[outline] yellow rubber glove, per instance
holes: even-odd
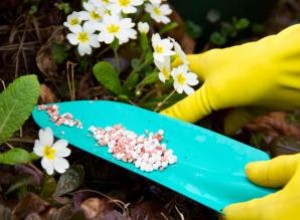
[[[300,154],[294,154],[296,155],[280,156],[269,161],[255,162],[251,163],[246,166],[246,174],[251,181],[259,185],[269,187],[283,187],[281,190],[262,198],[252,200],[248,202],[234,204],[226,207],[223,211],[225,215],[225,220],[293,220],[300,219]]]
[[[188,55],[189,64],[191,71],[197,73],[200,79],[204,81],[203,85],[196,92],[172,106],[162,111],[161,113],[189,122],[194,122],[216,110],[232,107],[252,106],[253,107],[265,107],[271,110],[291,110],[300,107],[300,25],[294,25],[284,30],[278,34],[266,37],[261,40],[223,49],[214,49],[201,54],[193,55]]]

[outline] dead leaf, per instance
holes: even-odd
[[[36,213],[32,213],[28,215],[25,219],[26,220],[41,220],[41,217]]]
[[[139,204],[132,209],[131,211],[131,215],[132,219],[144,219],[153,220],[164,219],[160,213],[164,210],[162,210],[163,206],[160,205],[156,202],[148,201]]]
[[[266,147],[269,149],[267,149],[270,153],[272,157],[283,155],[299,153],[300,151],[300,140],[296,140],[293,138],[291,137],[281,136],[276,138]]]
[[[39,213],[45,211],[49,205],[49,203],[44,200],[37,195],[33,193],[27,193],[19,202],[15,208],[14,213],[17,218],[18,219],[22,219],[26,218],[29,214],[34,213]]]
[[[53,92],[47,85],[43,84],[41,84],[40,89],[40,98],[39,102],[40,104],[44,104],[51,103],[59,101],[58,100],[56,96]]]
[[[57,27],[47,41],[45,45],[43,45],[37,53],[36,58],[36,62],[39,69],[44,75],[48,77],[57,74],[58,67],[56,63],[52,57],[52,45],[55,43],[59,44],[63,43],[65,38],[64,39],[63,28],[61,27]]]
[[[105,202],[103,199],[99,199],[99,198],[92,197],[85,200],[81,203],[80,208],[84,211],[86,218],[91,219],[93,219],[101,215],[106,208]]]
[[[300,138],[300,128],[297,126],[288,122],[287,122],[286,118],[287,114],[284,112],[272,112],[268,114],[263,116],[260,116],[251,121],[251,123],[247,124],[245,127],[248,131],[253,132],[262,132],[266,134],[269,143],[270,142],[275,138],[281,136],[283,136],[292,137],[299,140]]]

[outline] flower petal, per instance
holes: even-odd
[[[87,44],[79,44],[78,49],[79,54],[82,56],[86,54],[89,54],[87,55],[91,54],[92,50],[91,47]]]
[[[53,163],[54,169],[59,173],[64,173],[66,170],[67,169],[69,168],[69,163],[66,159],[62,158],[55,158],[54,162]]]
[[[44,145],[42,145],[42,144],[39,140],[35,140],[35,144],[34,145],[33,150],[35,154],[41,157],[43,156]]]
[[[39,141],[42,143],[40,144],[52,146],[54,139],[52,129],[48,127],[44,128],[46,129],[40,129],[39,132]]]
[[[70,155],[71,151],[68,147],[67,149],[68,142],[66,140],[62,139],[54,143],[53,147],[56,151],[56,156],[61,157],[66,157]]]
[[[67,36],[66,36],[69,41],[72,45],[77,45],[79,42],[77,38],[76,34],[70,33],[71,34],[67,34]]]
[[[46,171],[48,175],[52,175],[54,172],[53,162],[52,161],[47,159],[48,158],[42,158],[41,163],[42,166]]]

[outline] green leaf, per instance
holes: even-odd
[[[55,191],[56,187],[56,181],[54,177],[53,176],[45,175],[44,174],[41,187],[40,196],[44,198],[50,197]]]
[[[16,177],[10,184],[10,186],[7,190],[5,194],[7,194],[6,195],[15,191],[24,188],[22,187],[26,187],[31,184],[31,185],[35,183],[35,180],[33,176],[29,174],[21,174],[17,176]]]
[[[224,36],[219,32],[213,32],[210,37],[210,41],[214,44],[218,46],[223,46],[226,42],[227,40],[225,36]]]
[[[140,59],[134,58],[131,60],[131,67],[134,69],[138,68],[138,67],[140,63]]]
[[[54,195],[56,196],[60,196],[70,192],[74,190],[81,185],[82,182],[84,177],[84,170],[82,166],[76,165],[68,169],[64,174],[63,173],[59,179]]]
[[[17,78],[12,84],[11,83],[8,87],[4,92],[0,94],[0,144],[12,136],[15,131],[19,129],[28,118],[37,102],[39,94],[39,84],[36,75],[28,75]]]
[[[172,22],[171,22],[164,26],[159,32],[160,36],[161,35],[167,32],[172,30],[177,27],[178,27],[178,23],[174,21]]]
[[[131,73],[133,74],[130,74],[126,80],[123,85],[123,89],[129,91],[127,90],[131,90],[134,86],[135,87],[138,82],[139,78],[139,74],[135,72]]]
[[[234,19],[233,22],[236,29],[241,30],[246,28],[249,27],[250,23],[250,22],[249,20],[245,18],[240,18],[242,19]]]
[[[138,85],[143,86],[155,83],[156,82],[159,80],[158,76],[158,72],[154,72],[149,74],[140,82],[140,84]]]
[[[119,78],[118,79],[118,75],[115,69],[110,62],[102,61],[94,65],[93,69],[93,73],[97,80],[106,88],[115,94],[116,94],[118,95],[122,93],[122,90]]]
[[[55,43],[54,43],[51,48],[51,53],[53,58],[56,63],[61,64],[67,59],[67,56],[66,49],[63,45]]]
[[[201,26],[190,20],[189,20],[185,22],[185,30],[188,35],[194,39],[199,38],[201,35],[203,31]]]
[[[0,154],[0,163],[9,165],[24,164],[31,162],[33,159],[33,154],[21,148],[14,148],[10,150],[9,150],[4,153]]]

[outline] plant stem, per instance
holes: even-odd
[[[138,66],[130,72],[127,78],[128,79],[134,74],[140,70],[151,62],[152,62],[153,58],[152,56],[150,59],[146,60],[140,65]]]
[[[156,111],[157,113],[160,108],[162,106],[171,98],[176,91],[175,88],[164,100],[158,103],[156,108],[154,109],[155,113]]]
[[[117,71],[119,75],[120,73],[120,59],[117,51],[117,47],[116,49],[114,48],[113,50],[116,61]]]

